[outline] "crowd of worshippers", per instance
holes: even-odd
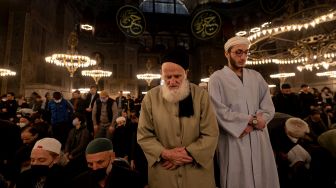
[[[100,162],[95,161],[92,168],[86,158],[90,154],[101,153],[97,151],[92,152],[88,146],[89,142],[101,137],[108,140],[112,143],[106,143],[113,152],[113,156],[108,152],[97,158],[108,163],[115,161],[114,166],[121,166],[121,172],[134,177],[138,185],[133,187],[144,187],[147,183],[147,161],[140,147],[137,143],[136,137],[141,100],[132,98],[129,94],[125,97],[120,90],[115,100],[104,90],[98,94],[96,86],[91,86],[89,93],[83,95],[77,90],[73,92],[70,100],[65,99],[61,92],[46,93],[44,99],[34,91],[27,102],[23,95],[15,99],[13,92],[3,96],[0,105],[1,109],[0,118],[0,182],[5,182],[5,187],[42,187],[47,184],[51,187],[65,187],[60,180],[64,179],[68,184],[76,176],[90,169],[96,169]],[[54,174],[46,181],[42,179],[34,179],[35,175],[39,177],[48,173]],[[41,152],[34,149],[39,149],[38,142],[45,151]],[[128,169],[133,172],[126,171],[122,169]]]
[[[335,96],[329,87],[323,87],[320,92],[315,88],[311,89],[307,84],[302,84],[299,93],[292,92],[290,84],[285,83],[281,85],[281,90],[272,97],[276,113],[274,117],[268,125],[268,128],[272,146],[275,156],[278,169],[278,173],[281,187],[335,187],[336,174],[334,169],[336,168],[336,105]]]
[[[107,183],[124,186],[128,183],[131,183],[130,187],[144,187],[147,183],[147,161],[136,140],[136,133],[141,101],[134,101],[130,96],[124,97],[121,91],[116,99],[111,99],[105,90],[98,94],[96,86],[92,86],[89,93],[84,97],[76,90],[69,101],[63,98],[61,92],[54,92],[52,98],[48,92],[44,99],[36,93],[32,94],[28,104],[23,97],[14,98],[14,94],[10,93],[2,97],[1,105],[0,134],[0,147],[2,151],[0,157],[0,183],[4,187],[36,187],[47,184],[51,187],[94,187],[92,183],[101,180],[103,175],[92,171],[100,168],[96,158],[105,163],[115,161],[113,171],[118,171],[107,181],[101,181],[102,184]],[[277,112],[268,126],[272,147],[275,155],[280,183],[281,187],[332,187],[335,180],[336,147],[335,110],[334,98],[329,88],[323,88],[321,93],[311,93],[309,86],[303,83],[299,94],[293,93],[289,84],[283,84],[279,93],[273,96],[273,101]],[[134,181],[121,182],[116,174],[121,174],[128,177]],[[46,174],[50,176],[48,180],[35,178]],[[93,162],[87,161],[88,156],[92,156]],[[104,172],[107,168],[102,168]]]
[[[113,100],[107,91],[101,91],[98,95],[96,86],[91,86],[89,94],[83,95],[77,90],[68,102],[59,91],[45,95],[45,99],[36,93],[32,94],[28,103],[22,96],[15,100],[13,92],[2,97],[0,119],[0,187],[35,188],[73,187],[77,188],[110,187],[140,188],[173,187],[187,188],[192,187],[257,187],[263,188],[280,186],[284,188],[305,187],[313,188],[317,187],[336,188],[336,136],[333,95],[330,89],[322,89],[321,94],[310,92],[308,85],[303,84],[299,94],[292,93],[290,84],[283,84],[279,93],[272,97],[276,113],[273,118],[274,110],[266,81],[257,84],[258,79],[241,79],[232,76],[234,72],[227,67],[211,75],[209,92],[187,81],[188,61],[178,51],[178,57],[175,53],[166,55],[163,59],[162,72],[166,85],[156,87],[145,96],[141,106],[141,100],[133,100],[131,96],[124,97],[122,92]],[[222,78],[230,81],[222,88],[233,87],[230,82],[240,84],[243,80],[262,88],[246,94],[244,87],[237,93],[252,96],[253,103],[245,103],[228,89],[220,90],[216,87]],[[232,51],[232,55],[246,58],[249,40],[235,37],[224,45],[227,57],[231,48],[244,48],[243,51]],[[185,97],[177,99],[173,97],[176,93],[169,91],[168,83],[173,88],[177,87],[177,80],[181,81],[181,88],[179,95]],[[258,73],[248,71],[243,74],[252,78],[262,78]],[[251,116],[247,111],[259,109],[259,104],[264,108]],[[234,99],[232,110],[227,109]],[[269,119],[267,126],[264,117]],[[218,94],[225,91],[225,95]]]

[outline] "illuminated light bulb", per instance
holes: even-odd
[[[299,25],[298,28],[299,32],[301,30],[303,26],[301,25]]]
[[[333,18],[333,13],[331,13],[327,16],[331,19]]]
[[[329,64],[325,62],[323,62],[322,65],[324,68],[328,70],[329,66]]]
[[[309,24],[313,27],[315,27],[316,24],[315,21],[313,21]]]
[[[259,27],[255,27],[251,29],[250,32],[255,33],[260,31],[260,28]]]

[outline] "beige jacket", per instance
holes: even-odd
[[[147,158],[149,171],[149,186],[152,188],[215,188],[213,169],[213,159],[219,133],[215,114],[212,108],[207,91],[193,84],[190,85],[193,100],[194,114],[191,118],[184,117],[180,118],[178,115],[178,103],[170,103],[162,98],[161,86],[154,88],[147,93],[142,103],[141,113],[139,123],[137,136],[138,142],[142,148]],[[188,164],[180,167],[174,170],[166,170],[160,166],[160,154],[164,148],[169,149],[185,146],[187,150],[194,159],[194,164]]]

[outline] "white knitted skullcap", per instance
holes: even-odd
[[[305,134],[310,132],[309,126],[308,125],[306,122],[299,118],[289,118],[285,123],[285,127],[287,131],[290,135],[291,136],[297,138],[302,138]]]
[[[35,144],[33,148],[34,149],[41,149],[52,152],[57,153],[55,154],[60,154],[61,150],[61,143],[57,140],[53,138],[45,138],[38,140]]]
[[[230,48],[236,45],[243,44],[247,45],[249,47],[251,44],[249,40],[246,37],[236,36],[231,38],[225,43],[224,48],[226,52],[230,49],[228,48]]]

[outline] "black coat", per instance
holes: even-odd
[[[275,113],[274,117],[267,125],[270,137],[271,144],[274,151],[277,155],[280,152],[286,154],[297,144],[293,143],[286,134],[285,129],[285,123],[288,119],[292,117],[292,116],[286,114],[280,113]]]
[[[114,162],[113,166],[108,178],[108,182],[106,183],[105,188],[142,188],[145,186],[141,182],[139,174],[133,171],[132,171],[127,167],[119,165]],[[72,182],[71,187],[74,188],[100,188],[100,187],[97,182],[95,182],[90,173],[90,171],[86,171],[75,178]]]
[[[92,94],[90,93],[86,96],[85,103],[84,101],[85,106],[84,107],[86,108],[91,107],[89,108],[93,108],[94,102],[95,102],[98,97],[99,99],[99,94],[95,94],[92,100],[92,101],[91,103]]]
[[[46,181],[43,188],[68,188],[69,182],[67,175],[65,172],[63,167],[56,165],[54,165],[50,170],[48,175],[47,176]],[[31,168],[21,173],[18,178],[16,185],[16,188],[35,188],[36,183],[36,179],[32,174]]]
[[[276,112],[280,112],[283,113],[296,117],[301,117],[301,106],[300,101],[298,95],[294,94],[295,93],[287,94],[283,94],[280,92],[272,98]]]

